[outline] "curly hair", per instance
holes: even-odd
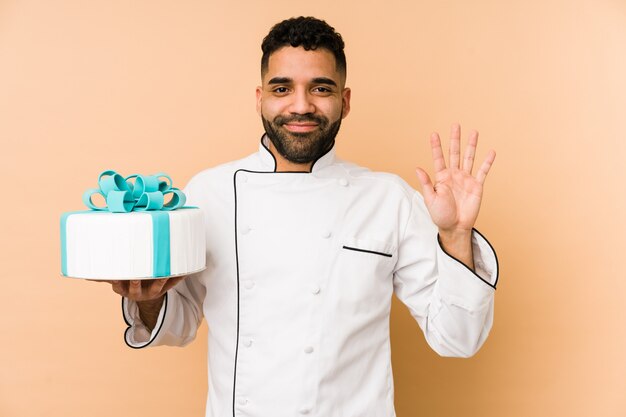
[[[324,48],[331,52],[335,58],[337,70],[345,77],[347,71],[346,60],[344,52],[344,42],[340,34],[336,32],[334,28],[329,25],[324,21],[313,17],[305,17],[302,16],[288,19],[274,25],[268,34],[263,40],[261,47],[263,53],[261,61],[261,75],[267,72],[270,55],[282,47],[287,46],[297,47],[301,46],[306,50],[315,50],[318,48]]]

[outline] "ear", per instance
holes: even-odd
[[[256,89],[256,110],[259,116],[261,116],[262,93],[262,88],[261,86],[257,86]]]
[[[344,88],[342,92],[342,118],[344,118],[348,115],[350,111],[350,107],[351,89],[349,88]]]

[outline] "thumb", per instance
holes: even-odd
[[[424,170],[418,167],[416,169],[416,173],[417,177],[421,184],[423,193],[425,200],[429,201],[435,198],[436,194],[429,176]]]

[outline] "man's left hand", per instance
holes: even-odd
[[[495,151],[490,150],[475,176],[472,173],[478,139],[478,132],[472,131],[469,136],[468,143],[462,161],[460,150],[460,124],[454,124],[451,128],[448,165],[447,167],[438,133],[432,133],[430,140],[435,173],[435,184],[423,169],[417,168],[417,177],[421,183],[426,206],[434,223],[439,229],[439,233],[442,240],[452,241],[455,236],[469,236],[478,216],[483,192],[483,186],[487,175],[495,159]]]

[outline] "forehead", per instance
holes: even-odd
[[[300,80],[309,80],[314,78],[325,77],[329,78],[335,81],[339,84],[340,80],[340,75],[337,70],[335,57],[332,53],[326,49],[322,48],[315,50],[306,50],[302,47],[296,47],[286,46],[272,53],[269,58],[267,71],[263,78],[264,84],[268,80],[275,77],[284,77],[293,79],[296,82]]]

